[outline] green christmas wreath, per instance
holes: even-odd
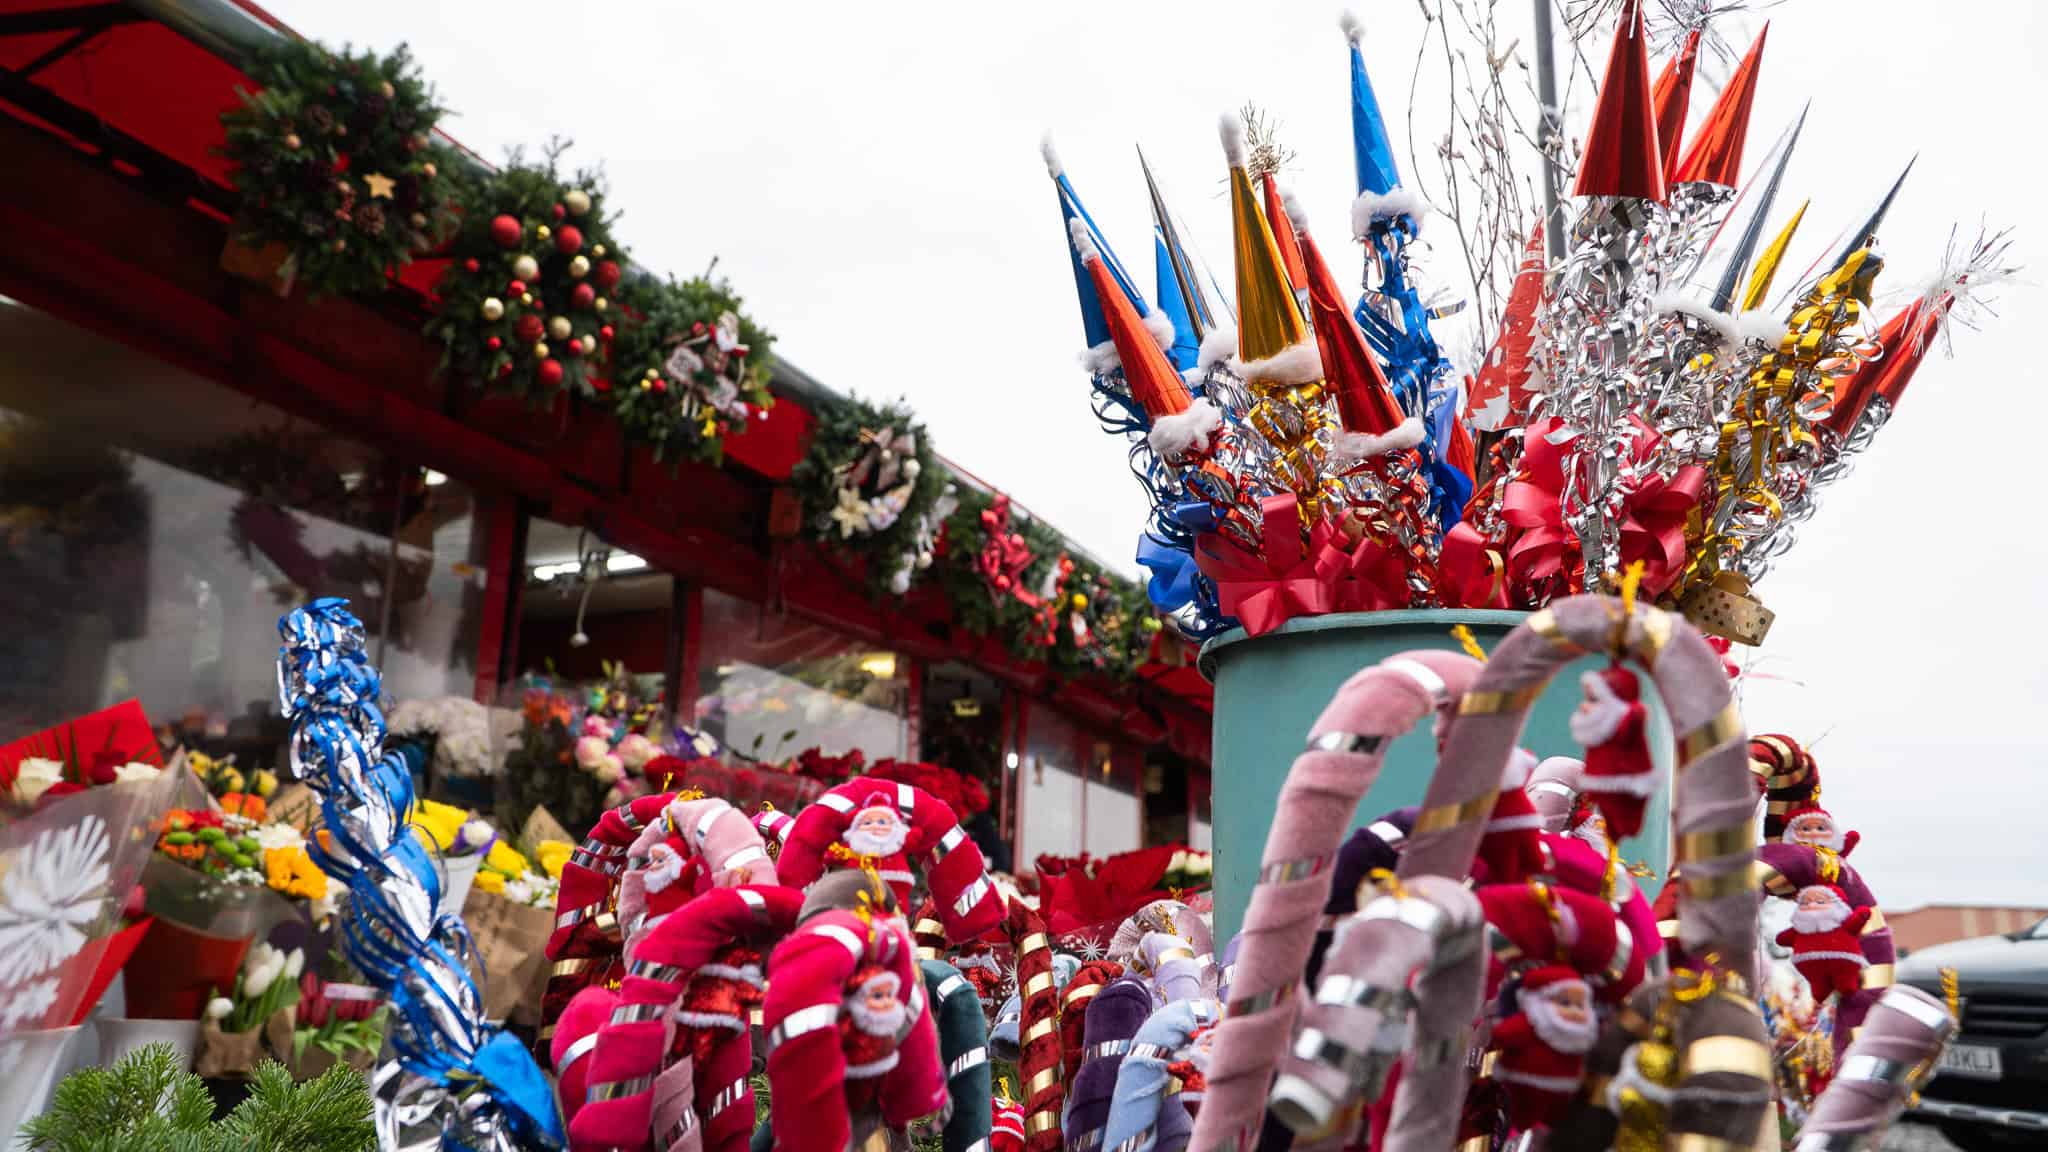
[[[612,391],[614,409],[629,440],[650,444],[656,460],[696,460],[716,463],[722,460],[724,437],[773,403],[767,385],[773,336],[741,311],[742,302],[726,282],[700,278],[677,282],[640,278],[623,286],[620,295],[629,320],[612,347],[611,358],[616,384]]]
[[[792,482],[801,500],[806,528],[812,538],[833,551],[863,560],[870,591],[906,592],[917,573],[931,564],[931,549],[945,515],[941,503],[949,487],[946,471],[938,462],[925,429],[902,401],[881,408],[854,397],[848,403],[820,407],[808,452],[792,472]]]
[[[383,289],[391,270],[436,247],[453,229],[454,180],[448,151],[434,143],[432,133],[441,112],[404,46],[387,56],[344,49],[339,54],[307,41],[285,41],[256,59],[248,71],[258,91],[239,91],[241,105],[222,114],[227,155],[240,202],[234,226],[235,240],[253,249],[278,244],[289,253],[275,273],[285,282],[303,285],[310,295],[375,294]]]
[[[624,278],[627,257],[612,238],[600,177],[586,170],[566,180],[557,169],[564,143],[548,147],[543,164],[527,164],[515,153],[505,168],[468,187],[462,201],[463,221],[451,250],[452,261],[437,287],[441,305],[427,329],[443,346],[442,369],[468,380],[546,401],[562,390],[590,398],[605,389],[606,361],[623,316],[610,299]]]

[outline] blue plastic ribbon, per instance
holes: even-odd
[[[280,618],[279,705],[291,724],[291,769],[319,795],[327,843],[313,845],[312,856],[322,871],[348,892],[349,912],[341,922],[343,951],[388,998],[396,1018],[391,1041],[401,1068],[438,1086],[437,1093],[409,1095],[408,1110],[429,1103],[440,1118],[443,1149],[497,1152],[511,1148],[560,1148],[566,1139],[551,1089],[531,1055],[517,1041],[483,1021],[481,996],[468,972],[475,961],[473,941],[459,916],[441,912],[441,884],[434,858],[405,822],[414,799],[411,764],[399,752],[385,752],[380,679],[366,658],[363,627],[340,599],[323,598]]]

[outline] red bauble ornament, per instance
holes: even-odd
[[[480,262],[474,258],[468,258],[463,263],[464,270],[471,273],[477,272],[480,268]]]
[[[566,213],[566,209],[564,205],[557,203],[552,208],[552,214],[555,219],[559,220],[565,217]]]
[[[572,307],[581,310],[589,309],[593,304],[595,297],[595,289],[586,282],[579,282],[572,289],[570,300]]]
[[[519,244],[521,240],[523,229],[518,219],[508,214],[502,214],[495,217],[489,225],[491,240],[500,247],[509,249]]]
[[[659,393],[664,393],[667,389],[667,383],[665,379],[657,377],[652,380],[651,387],[654,392]]]
[[[524,295],[527,291],[527,287],[523,280],[514,279],[508,283],[507,290],[507,295],[514,297],[519,297]]]
[[[532,344],[540,341],[544,334],[544,323],[539,315],[531,313],[527,313],[520,316],[515,322],[514,335],[521,344]]]
[[[599,332],[599,336],[601,340],[608,343],[614,339],[614,328],[608,324],[600,328]]]
[[[569,358],[576,358],[580,356],[582,351],[579,341],[572,339],[567,341],[562,350],[562,355]]]
[[[560,385],[563,380],[565,369],[560,361],[551,358],[541,362],[537,371],[538,379],[545,385],[552,387]]]
[[[554,241],[558,252],[565,255],[575,254],[583,245],[583,236],[579,229],[573,226],[563,226],[555,232]]]
[[[597,265],[594,275],[595,280],[600,289],[608,291],[618,283],[621,277],[621,268],[615,261],[605,260]]]
[[[492,336],[487,339],[486,344],[487,348],[493,351],[500,349],[502,345],[501,339],[496,336]]]
[[[592,378],[591,383],[595,391],[602,393],[610,391],[611,387],[611,383],[608,379],[600,378]]]

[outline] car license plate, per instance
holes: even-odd
[[[1937,1067],[1938,1074],[1981,1080],[1999,1080],[2002,1076],[2001,1052],[1997,1047],[1981,1045],[1950,1044],[1943,1053]]]

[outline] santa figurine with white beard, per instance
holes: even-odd
[[[843,1001],[845,1014],[841,1019],[842,1046],[849,1097],[856,1095],[856,1081],[874,1081],[897,1066],[899,1059],[897,1045],[908,1019],[899,975],[879,965],[868,965],[858,970],[848,984]],[[872,1092],[869,1099],[855,1104],[872,1106]]]
[[[1787,814],[1785,828],[1781,838],[1781,842],[1803,845],[1832,852],[1840,856],[1847,856],[1856,846],[1860,838],[1856,831],[1842,829],[1830,812],[1815,802],[1807,801],[1794,806]]]
[[[1776,936],[1777,944],[1791,949],[1793,965],[1807,982],[1816,1005],[1824,1004],[1831,995],[1839,994],[1845,998],[1860,990],[1867,961],[1861,949],[1861,934],[1873,911],[1868,907],[1851,907],[1841,888],[1832,884],[1813,884],[1799,890],[1791,927]]]
[[[1537,764],[1536,756],[1517,747],[1512,752],[1504,769],[1500,790],[1485,826],[1476,859],[1486,868],[1486,883],[1515,884],[1547,871],[1548,865],[1543,849],[1542,836],[1544,820],[1526,791],[1529,776]]]
[[[1591,986],[1573,967],[1550,964],[1525,973],[1515,997],[1517,1010],[1494,1026],[1490,1044],[1500,1052],[1494,1075],[1505,1089],[1511,1126],[1522,1130],[1556,1125],[1580,1090],[1586,1056],[1599,1034]]]
[[[1585,747],[1582,789],[1604,817],[1609,835],[1616,840],[1637,836],[1643,824],[1646,805],[1659,784],[1646,739],[1647,712],[1636,673],[1618,663],[1603,669],[1585,673],[1580,680],[1586,698],[1570,720],[1571,735]]]

